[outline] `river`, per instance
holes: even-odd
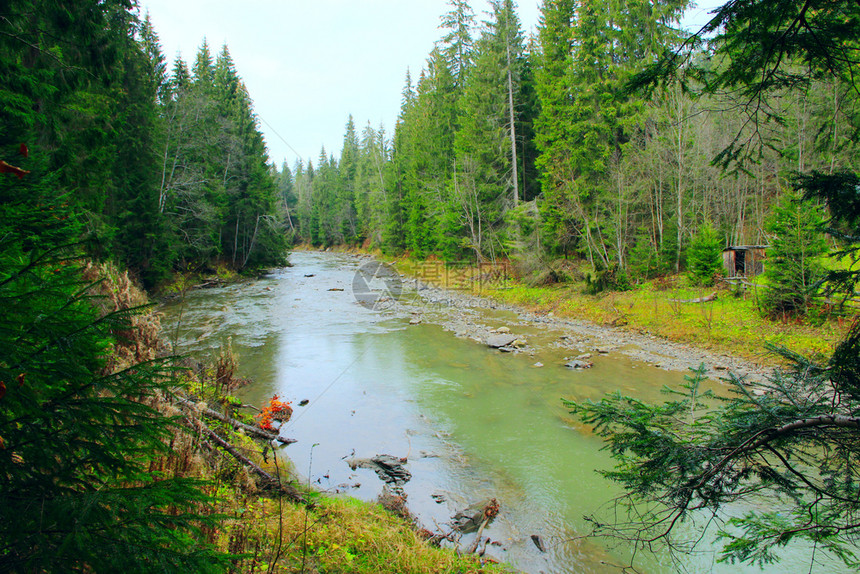
[[[409,510],[432,532],[450,520],[454,513],[475,502],[495,497],[502,511],[485,532],[495,542],[486,554],[526,572],[593,573],[621,571],[613,566],[629,564],[630,549],[614,542],[580,537],[589,530],[583,515],[604,512],[607,502],[620,491],[594,471],[612,467],[601,441],[576,422],[560,399],[597,399],[614,390],[648,400],[659,400],[662,386],[682,383],[683,374],[649,366],[616,354],[592,356],[593,368],[576,372],[563,366],[572,351],[553,344],[566,333],[543,329],[520,320],[516,313],[478,306],[457,310],[416,297],[406,284],[399,305],[386,305],[384,301],[356,301],[357,271],[369,259],[333,253],[293,252],[290,267],[275,271],[265,278],[216,289],[194,290],[162,307],[164,332],[179,352],[207,358],[230,339],[240,362],[240,373],[254,382],[240,391],[243,402],[260,405],[274,394],[292,402],[296,412],[280,433],[299,441],[284,450],[301,479],[323,490],[373,501],[382,491],[382,483],[370,469],[351,470],[346,459],[386,454],[407,458],[412,478],[404,487]],[[641,572],[761,572],[760,568],[715,563],[715,554],[706,539],[695,554],[682,556],[676,564],[667,554],[637,555],[636,564]],[[530,343],[530,352],[503,353],[442,328],[454,316],[492,327],[507,327]],[[785,553],[782,564],[765,572],[809,572],[809,552],[802,548]],[[845,569],[817,553],[814,572],[840,572]],[[533,535],[542,539],[544,552],[534,543]]]

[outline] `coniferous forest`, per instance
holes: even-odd
[[[0,305],[0,572],[223,572],[230,556],[212,546],[213,532],[223,518],[214,513],[211,484],[175,458],[189,441],[170,405],[185,386],[175,363],[159,345],[157,324],[124,272],[105,270],[126,268],[146,286],[153,286],[171,273],[225,266],[239,270],[284,263],[286,242],[276,187],[248,95],[225,47],[214,57],[204,42],[191,69],[180,60],[168,72],[154,29],[129,0],[61,2],[11,0],[0,9]]]
[[[707,77],[728,65],[727,58],[749,58],[743,51],[712,57],[705,44],[689,56],[698,71],[683,83],[666,84],[649,91],[630,87],[664,53],[689,45],[678,21],[689,4],[683,1],[621,2],[547,0],[542,4],[539,28],[533,37],[523,35],[512,0],[495,0],[490,14],[476,15],[466,0],[453,0],[442,18],[440,37],[423,70],[406,72],[400,114],[392,133],[348,118],[339,157],[323,149],[317,160],[282,168],[280,185],[289,205],[295,234],[313,245],[362,244],[421,258],[433,255],[448,261],[511,259],[522,276],[538,278],[558,272],[552,261],[565,258],[581,260],[593,277],[614,288],[686,269],[687,252],[703,229],[712,228],[722,245],[768,245],[772,236],[765,223],[775,204],[792,190],[795,174],[815,172],[830,174],[854,167],[858,157],[855,137],[857,94],[852,82],[834,74],[812,74],[804,84],[784,82],[767,102],[752,100],[744,89],[706,85]],[[787,65],[802,74],[805,63],[800,59]]]
[[[248,94],[225,46],[214,56],[205,40],[191,66],[179,59],[170,68],[161,52],[157,34],[146,17],[141,22],[131,1],[120,0],[103,3],[16,3],[4,12],[1,70],[5,80],[0,92],[3,114],[0,135],[4,161],[29,172],[26,177],[3,180],[3,203],[24,202],[44,209],[53,203],[74,214],[93,256],[113,259],[132,270],[146,286],[152,286],[174,270],[190,270],[221,263],[236,269],[277,264],[284,260],[285,237],[277,191]]]

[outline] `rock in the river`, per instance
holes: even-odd
[[[401,489],[403,485],[411,479],[411,473],[404,466],[408,459],[385,454],[381,454],[370,458],[353,458],[346,461],[352,470],[359,468],[367,468],[375,471],[379,478],[396,489]]]
[[[517,336],[509,334],[494,334],[487,337],[486,343],[489,347],[494,348],[508,347],[515,341],[517,340]]]
[[[579,360],[573,360],[565,364],[569,368],[577,370],[587,369],[593,367],[593,363],[589,361]]]
[[[498,513],[499,509],[498,502],[494,499],[486,499],[471,505],[465,509],[456,513],[452,519],[451,524],[455,530],[464,534],[477,531],[485,518],[488,523],[492,521]]]

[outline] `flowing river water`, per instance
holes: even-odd
[[[230,340],[240,362],[240,374],[254,382],[239,392],[243,402],[260,405],[274,394],[292,402],[296,412],[280,433],[299,441],[283,450],[300,478],[320,489],[374,501],[384,485],[372,470],[350,468],[346,459],[386,454],[407,458],[412,478],[404,487],[409,509],[427,530],[445,529],[452,516],[472,503],[495,497],[502,512],[485,532],[493,541],[486,554],[526,572],[616,573],[630,561],[631,548],[617,542],[580,537],[590,530],[583,515],[604,512],[618,489],[594,471],[613,466],[600,441],[570,415],[560,399],[596,399],[613,390],[651,401],[662,400],[661,387],[682,383],[683,374],[648,366],[615,353],[594,356],[592,369],[573,371],[563,365],[575,353],[554,343],[567,334],[522,321],[515,313],[480,306],[455,308],[405,289],[398,305],[359,305],[353,289],[358,270],[369,259],[340,254],[301,252],[291,254],[292,265],[258,280],[215,289],[194,290],[162,307],[164,332],[179,352],[207,359]],[[636,555],[639,572],[761,572],[760,568],[716,563],[710,536],[697,547],[702,551],[673,561],[668,554]],[[529,342],[529,352],[503,353],[451,332],[451,320],[494,328],[504,326]],[[781,564],[765,572],[809,572],[810,549],[786,551]],[[818,555],[814,572],[841,572],[838,565]],[[544,543],[540,550],[532,536]]]

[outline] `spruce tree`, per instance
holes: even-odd
[[[694,284],[704,286],[713,286],[716,275],[722,270],[722,256],[723,242],[717,231],[710,222],[702,225],[692,240],[687,251],[687,266],[691,280]]]
[[[190,572],[223,571],[227,561],[202,540],[201,526],[214,527],[216,516],[206,516],[205,507],[211,502],[198,481],[150,474],[148,463],[167,453],[172,434],[182,432],[175,421],[157,412],[153,401],[167,399],[178,384],[169,362],[161,360],[116,367],[111,354],[132,315],[142,310],[99,312],[93,283],[84,279],[80,238],[84,230],[71,205],[54,191],[52,179],[36,174],[39,158],[19,158],[31,173],[19,180],[3,175],[0,186],[0,295],[4,311],[0,315],[0,468],[0,570],[16,572]]]
[[[822,233],[825,220],[822,209],[813,202],[802,202],[799,194],[794,191],[785,194],[773,208],[765,227],[769,237],[764,276],[767,281],[766,289],[762,295],[762,305],[767,314],[777,316],[788,314],[806,314],[810,307],[824,277],[824,269],[821,258],[827,252],[827,244]]]

